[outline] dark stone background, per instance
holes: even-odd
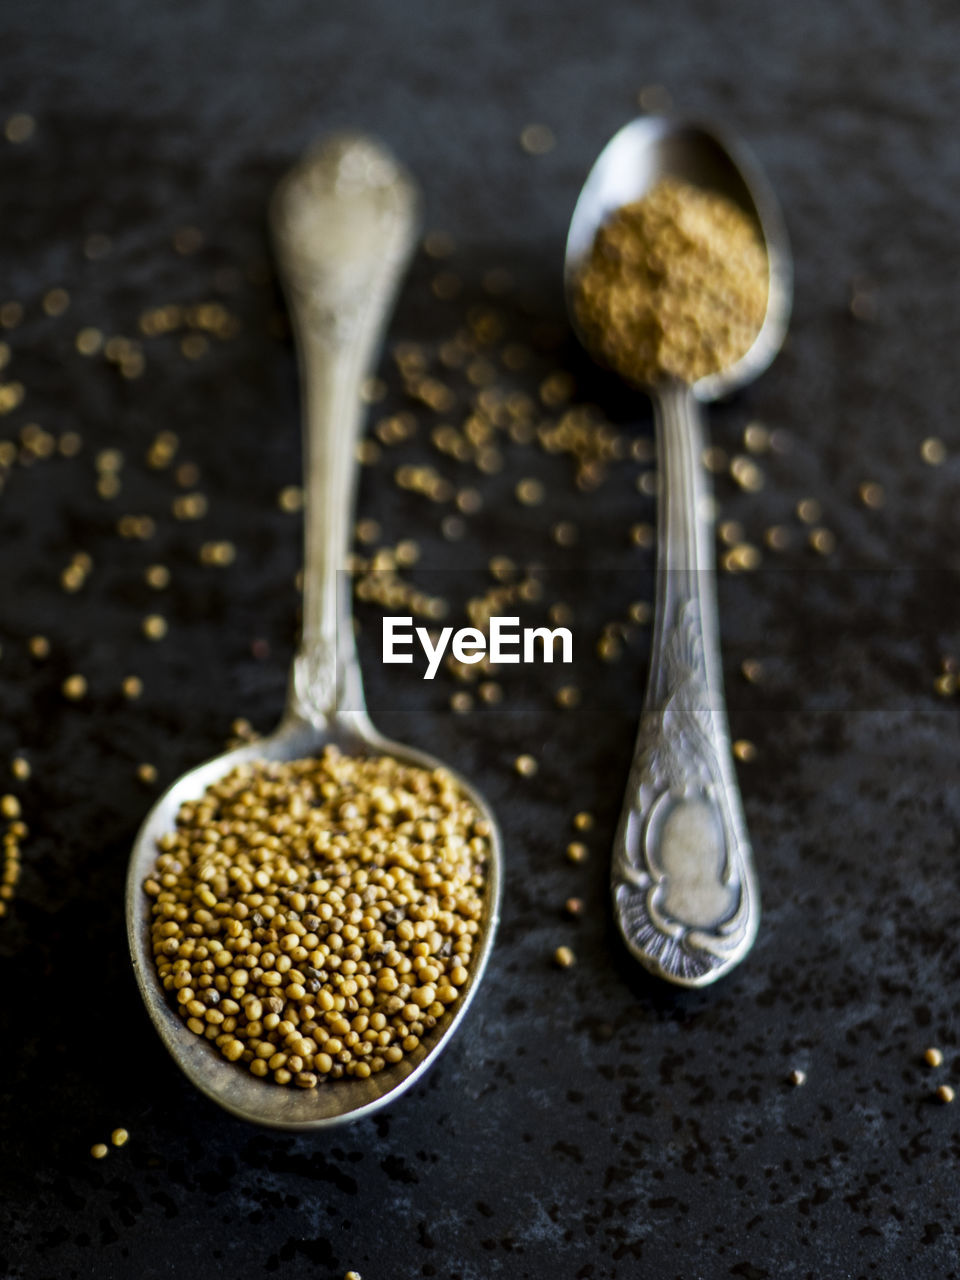
[[[353,1267],[367,1280],[638,1277],[956,1277],[959,1109],[930,1101],[936,1083],[957,1080],[958,864],[957,704],[932,692],[942,657],[960,651],[957,227],[960,223],[960,27],[949,5],[894,3],[569,4],[189,3],[5,4],[0,9],[0,113],[32,112],[37,133],[22,146],[0,141],[2,296],[25,304],[5,376],[23,381],[27,398],[0,426],[5,439],[29,422],[84,434],[82,454],[13,468],[0,499],[0,770],[20,748],[35,772],[18,790],[30,828],[19,892],[0,928],[0,1274],[8,1278],[336,1276]],[[308,140],[333,126],[358,125],[385,137],[424,183],[428,225],[452,232],[464,295],[442,303],[429,292],[436,266],[421,255],[405,288],[390,340],[450,337],[494,264],[513,271],[518,289],[502,306],[516,337],[544,346],[546,322],[562,321],[559,275],[565,226],[592,156],[653,84],[667,85],[679,110],[739,127],[767,166],[787,212],[797,263],[796,309],[787,350],[754,389],[710,414],[715,439],[732,451],[751,418],[788,432],[792,450],[766,460],[762,493],[718,482],[719,509],[757,544],[773,522],[793,529],[794,549],[719,583],[731,727],[759,750],[740,774],[766,911],[752,956],[713,991],[680,995],[644,979],[615,942],[606,911],[606,865],[642,694],[646,638],[638,632],[616,664],[592,656],[602,626],[651,593],[652,554],[630,547],[628,525],[653,516],[624,460],[596,493],[578,492],[569,460],[510,446],[502,474],[478,480],[487,504],[458,545],[438,536],[443,509],[392,485],[395,464],[427,459],[464,484],[477,476],[427,449],[428,413],[417,438],[363,473],[359,511],[424,547],[416,579],[451,594],[481,580],[494,553],[549,566],[547,596],[575,606],[581,708],[560,714],[551,693],[565,677],[545,668],[505,674],[506,702],[454,717],[449,673],[430,685],[383,672],[375,658],[375,613],[363,612],[369,707],[387,733],[432,748],[478,780],[502,818],[507,857],[504,921],[487,980],[457,1041],[423,1084],[378,1118],[324,1140],[262,1133],[219,1112],[180,1078],[141,1010],[124,949],[122,887],[128,848],[151,797],[134,768],[152,760],[163,783],[222,746],[236,715],[268,730],[278,717],[296,624],[299,521],[277,510],[276,492],[299,477],[294,355],[270,322],[279,298],[265,273],[264,206],[275,179]],[[72,346],[83,324],[130,336],[144,307],[220,296],[242,320],[241,335],[188,362],[173,339],[150,340],[144,377],[129,382]],[[626,430],[650,433],[650,412],[591,371],[562,334],[518,383],[534,392],[541,373],[560,366]],[[169,518],[174,479],[142,460],[161,429],[179,432],[182,456],[200,465],[211,512],[196,526]],[[826,560],[805,549],[795,502],[817,497],[838,549]],[[95,496],[93,455],[107,446],[125,452],[124,492],[110,503]],[[575,868],[562,855],[577,808],[596,812],[591,861]],[[81,548],[96,560],[85,590],[65,596],[58,574]],[[201,540],[233,538],[238,562],[227,571],[198,565]],[[151,542],[120,541],[114,522],[129,511],[158,517]],[[511,498],[516,479],[534,473],[549,483],[547,504],[524,509]],[[557,148],[532,158],[517,143],[531,120],[553,127]],[[872,281],[873,322],[849,315],[851,281]],[[581,526],[580,547],[560,553],[547,532],[562,517]],[[142,639],[139,619],[156,607],[172,622],[163,644]],[[178,257],[170,239],[185,224],[204,231],[204,249]],[[124,1124],[130,1144],[96,1163],[88,1148]],[[887,506],[870,512],[855,500],[861,480],[884,483]],[[72,294],[65,316],[45,318],[40,299],[55,284]],[[143,585],[144,565],[169,564],[173,583],[162,596]],[[90,681],[84,703],[65,703],[58,685],[73,670]],[[918,444],[931,434],[948,444],[945,466],[924,466]],[[91,231],[111,236],[111,253],[91,263],[81,251]],[[135,670],[146,682],[139,704],[120,699],[119,679]],[[540,758],[540,774],[521,781],[511,767],[520,749]],[[25,640],[42,631],[54,646],[45,664],[29,658]],[[767,681],[749,686],[738,673],[745,657],[765,663]],[[561,941],[580,957],[568,973],[548,963]],[[577,925],[559,910],[571,892],[588,905]],[[390,360],[386,410],[404,405]],[[937,1073],[920,1060],[930,1042],[946,1052]]]

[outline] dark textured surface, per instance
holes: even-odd
[[[0,499],[0,770],[20,747],[35,771],[18,789],[30,829],[19,892],[0,928],[0,1275],[17,1280],[221,1275],[339,1276],[351,1266],[367,1280],[636,1277],[955,1277],[959,1110],[930,1101],[936,1082],[956,1080],[960,791],[956,782],[957,704],[932,693],[942,656],[960,651],[959,454],[937,470],[919,460],[924,436],[957,441],[960,38],[955,15],[935,4],[618,6],[214,4],[60,6],[46,2],[0,12],[0,112],[31,111],[38,131],[20,147],[0,141],[2,294],[25,304],[6,377],[25,383],[25,403],[0,423],[0,438],[31,422],[84,434],[82,454],[14,468]],[[544,320],[562,320],[558,279],[566,219],[591,158],[651,82],[666,83],[681,109],[740,127],[766,164],[787,211],[797,262],[796,313],[787,350],[756,388],[711,415],[715,439],[731,451],[751,418],[789,432],[792,450],[762,461],[768,484],[756,495],[719,480],[719,510],[757,544],[773,522],[793,530],[794,550],[719,584],[732,732],[758,744],[758,760],[740,771],[766,908],[755,952],[715,991],[680,996],[644,980],[615,943],[606,914],[605,870],[641,699],[645,636],[638,632],[617,664],[592,656],[602,626],[651,593],[651,554],[630,548],[628,525],[653,518],[632,461],[617,463],[598,492],[578,493],[569,460],[509,445],[504,472],[487,479],[428,450],[429,425],[363,475],[359,513],[381,520],[386,543],[415,536],[425,549],[414,579],[453,596],[497,553],[551,566],[545,599],[575,606],[581,708],[560,714],[550,695],[563,678],[545,667],[504,673],[507,701],[453,717],[449,673],[431,685],[385,673],[375,658],[375,613],[363,612],[369,706],[384,731],[444,755],[477,780],[501,815],[508,858],[503,928],[485,986],[455,1044],[423,1085],[385,1114],[330,1139],[276,1137],[223,1116],[182,1081],[141,1011],[126,959],[121,906],[126,851],[150,798],[134,767],[150,759],[164,782],[220,747],[238,715],[267,730],[278,716],[296,623],[297,520],[276,510],[276,492],[299,477],[293,352],[269,328],[278,297],[256,268],[267,254],[261,215],[273,182],[301,145],[331,125],[366,126],[391,142],[425,184],[429,224],[453,232],[464,295],[444,304],[429,293],[435,266],[420,257],[390,335],[432,342],[456,330],[492,264],[514,271],[519,295],[502,306],[520,340],[541,341]],[[72,348],[82,325],[130,336],[144,307],[220,296],[242,319],[241,335],[188,362],[173,338],[149,340],[145,375],[131,382]],[[483,492],[487,504],[459,545],[438,537],[443,509],[393,487],[395,465],[421,459]],[[173,477],[142,462],[151,438],[172,427],[201,473],[211,511],[199,525],[170,520]],[[650,413],[595,376],[566,342],[516,379],[528,391],[555,365],[575,371],[580,395],[648,434]],[[827,561],[805,550],[795,502],[817,497],[838,549]],[[112,503],[95,497],[93,455],[107,446],[125,451],[124,490]],[[589,863],[575,868],[562,855],[577,808],[597,813]],[[525,156],[517,134],[532,119],[550,123],[559,143],[548,156]],[[76,549],[96,561],[84,591],[65,596],[58,575]],[[847,311],[851,280],[872,278],[877,317],[860,324]],[[238,562],[226,572],[197,564],[200,542],[233,538]],[[152,541],[119,541],[114,523],[126,512],[158,517]],[[517,478],[536,474],[550,486],[545,506],[524,509],[511,496]],[[581,546],[563,554],[547,534],[559,517],[579,523]],[[140,618],[156,607],[172,621],[162,645],[141,639]],[[202,252],[177,257],[170,238],[184,224],[205,232]],[[862,479],[884,483],[888,505],[876,513],[855,502]],[[95,1163],[88,1148],[124,1124],[130,1144]],[[55,284],[71,291],[67,314],[46,319],[39,300]],[[58,685],[71,670],[87,675],[88,699],[67,704]],[[143,585],[143,566],[162,560],[174,576],[162,595]],[[81,249],[90,231],[112,236],[110,255],[89,263]],[[120,699],[119,678],[135,670],[146,684],[139,704]],[[561,974],[548,961],[559,942],[574,946],[580,963]],[[539,775],[524,782],[511,769],[520,749],[540,758]],[[749,686],[737,674],[745,657],[764,662],[767,681]],[[52,639],[50,659],[33,662],[25,640],[40,631]],[[571,892],[587,903],[579,924],[559,910]],[[938,1073],[920,1062],[930,1042],[946,1052]],[[388,359],[389,409],[404,403]]]

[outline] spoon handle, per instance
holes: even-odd
[[[673,383],[658,390],[655,401],[660,484],[656,607],[648,684],[627,792],[611,864],[614,913],[629,949],[652,973],[685,987],[699,987],[711,983],[741,960],[753,944],[759,917],[758,891],[731,753],[723,693],[716,600],[713,522],[702,459],[704,436],[698,404],[688,387]]]
[[[399,282],[412,253],[419,223],[419,194],[415,183],[382,145],[361,135],[336,135],[322,143],[287,174],[276,190],[270,212],[273,240],[296,338],[303,392],[305,547],[302,638],[291,674],[287,717],[322,727],[342,712],[364,714],[362,687],[354,640],[346,564],[357,475],[356,445],[363,414],[362,385],[373,364]]]

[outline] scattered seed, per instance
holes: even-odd
[[[167,634],[168,626],[166,619],[160,615],[152,614],[145,617],[142,622],[142,630],[145,637],[153,641],[159,641]]]
[[[935,1090],[935,1096],[941,1103],[946,1104],[953,1103],[955,1096],[954,1088],[947,1084],[942,1084]]]
[[[741,665],[741,672],[744,678],[750,683],[756,684],[761,682],[764,678],[765,672],[762,664],[759,660],[753,659],[745,659]]]
[[[749,763],[756,760],[758,753],[756,746],[751,742],[744,739],[734,741],[732,748],[735,759],[744,763]]]
[[[451,696],[450,701],[451,709],[457,714],[468,714],[472,709],[474,704],[472,695],[465,691],[458,691]]]
[[[541,481],[531,478],[527,478],[518,482],[515,491],[516,498],[522,505],[533,506],[543,503],[546,492],[545,487]]]
[[[127,1130],[123,1128],[116,1128],[111,1135],[111,1141],[114,1146],[121,1147],[126,1144],[129,1138],[129,1134]]]
[[[17,797],[11,794],[7,794],[0,797],[0,816],[10,820],[18,819],[21,815],[21,810],[20,803]]]
[[[101,1142],[93,1145],[90,1150],[90,1154],[96,1159],[103,1159],[108,1153],[108,1149],[107,1145]]]
[[[942,465],[946,459],[947,453],[944,443],[939,438],[929,437],[922,442],[920,451],[922,460],[929,465],[934,466]]]
[[[798,1069],[791,1070],[789,1077],[789,1082],[794,1086],[802,1086],[806,1081],[807,1077],[805,1071]]]
[[[589,853],[588,847],[583,842],[572,842],[567,845],[566,851],[566,855],[569,860],[574,863],[581,863],[587,860]]]
[[[553,957],[555,964],[561,968],[568,968],[575,964],[576,958],[572,949],[566,946],[560,946],[554,952]]]
[[[582,831],[588,831],[592,829],[594,825],[594,819],[593,815],[585,811],[581,811],[576,814],[573,819],[573,825],[575,830]]]
[[[48,657],[50,652],[50,642],[45,636],[37,635],[30,638],[28,642],[28,649],[32,657],[38,660],[42,660]]]
[[[281,490],[278,496],[278,505],[282,511],[289,513],[296,513],[302,509],[304,501],[303,489],[298,486],[290,485]]]
[[[140,781],[146,785],[151,785],[156,782],[157,776],[157,769],[153,764],[147,763],[140,763],[137,768],[137,776]]]
[[[566,914],[572,918],[578,918],[583,914],[584,906],[583,900],[577,897],[570,897],[565,901],[564,908]]]
[[[20,781],[25,781],[29,779],[31,775],[31,767],[27,759],[22,756],[14,756],[11,762],[11,772],[14,778]]]
[[[533,776],[538,771],[538,763],[532,755],[526,754],[522,754],[516,758],[514,765],[516,772],[522,776],[527,777]]]
[[[556,146],[556,140],[553,131],[545,124],[533,123],[524,127],[520,135],[520,144],[523,150],[529,154],[534,155],[546,154]]]
[[[885,490],[881,484],[871,481],[863,481],[858,488],[858,496],[863,505],[872,509],[879,509],[885,504]]]
[[[63,694],[67,699],[75,701],[81,700],[86,694],[87,690],[87,682],[84,676],[80,674],[74,674],[67,677],[63,682],[61,688]]]
[[[832,554],[836,546],[836,537],[830,530],[823,528],[818,528],[811,531],[808,538],[809,546],[818,554],[824,556]]]
[[[941,1049],[934,1047],[928,1047],[924,1053],[924,1060],[927,1065],[934,1068],[941,1066],[943,1062],[943,1055]]]
[[[129,700],[135,700],[139,698],[143,691],[143,684],[141,679],[133,674],[124,678],[121,685],[123,696]]]
[[[26,113],[15,113],[6,120],[4,130],[7,141],[14,144],[21,144],[29,140],[35,132],[36,123],[33,117]]]
[[[575,686],[563,686],[555,693],[555,700],[558,706],[563,709],[571,709],[579,705],[581,698],[580,690]]]

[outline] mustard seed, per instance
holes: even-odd
[[[936,1098],[943,1104],[948,1104],[953,1102],[955,1097],[954,1089],[950,1085],[942,1084],[937,1089],[935,1093]]]
[[[794,1086],[802,1086],[806,1081],[806,1073],[799,1069],[793,1069],[788,1077],[790,1083]]]
[[[943,1055],[941,1049],[934,1047],[928,1047],[924,1054],[924,1060],[927,1065],[934,1068],[941,1066],[943,1061]]]
[[[143,689],[143,684],[141,679],[133,674],[124,678],[122,682],[121,689],[124,697],[129,700],[136,700],[142,695]]]
[[[153,614],[145,617],[142,622],[142,630],[145,637],[154,641],[159,641],[166,635],[168,627],[166,619],[160,615]]]
[[[304,499],[303,490],[298,486],[291,485],[282,489],[278,495],[278,505],[282,511],[293,514],[302,510]]]
[[[129,1132],[124,1128],[116,1128],[111,1135],[111,1141],[114,1146],[121,1147],[126,1144],[129,1138]]]
[[[0,815],[7,819],[14,820],[19,818],[21,814],[21,810],[20,803],[17,797],[11,794],[7,794],[0,797]]]
[[[517,757],[514,763],[514,766],[517,773],[524,777],[529,777],[534,775],[538,769],[538,763],[532,755],[524,754]]]
[[[929,437],[922,442],[920,451],[922,460],[927,464],[933,466],[940,466],[946,460],[947,452],[942,440],[935,437]]]
[[[572,842],[567,846],[566,853],[567,857],[571,862],[578,863],[584,862],[589,857],[589,851],[586,845],[581,842]]]
[[[15,756],[11,762],[11,773],[17,780],[24,781],[30,778],[31,774],[31,768],[29,763],[23,756]]]
[[[561,968],[568,968],[574,965],[576,958],[572,949],[566,946],[560,946],[555,951],[553,957],[555,964]]]
[[[469,980],[469,962],[481,928],[489,826],[442,768],[427,772],[387,757],[355,758],[328,748],[320,758],[283,762],[244,763],[180,809],[175,831],[160,839],[156,865],[143,890],[153,899],[152,945],[158,974],[190,1031],[209,1040],[222,1056],[265,1081],[307,1089],[348,1075],[363,1079],[412,1052]]]
[[[80,700],[86,695],[87,689],[87,682],[84,676],[80,674],[72,674],[63,681],[61,688],[63,695],[70,700],[76,701]]]
[[[90,1154],[96,1159],[103,1159],[108,1153],[108,1148],[106,1144],[102,1143],[95,1143],[90,1150]]]

